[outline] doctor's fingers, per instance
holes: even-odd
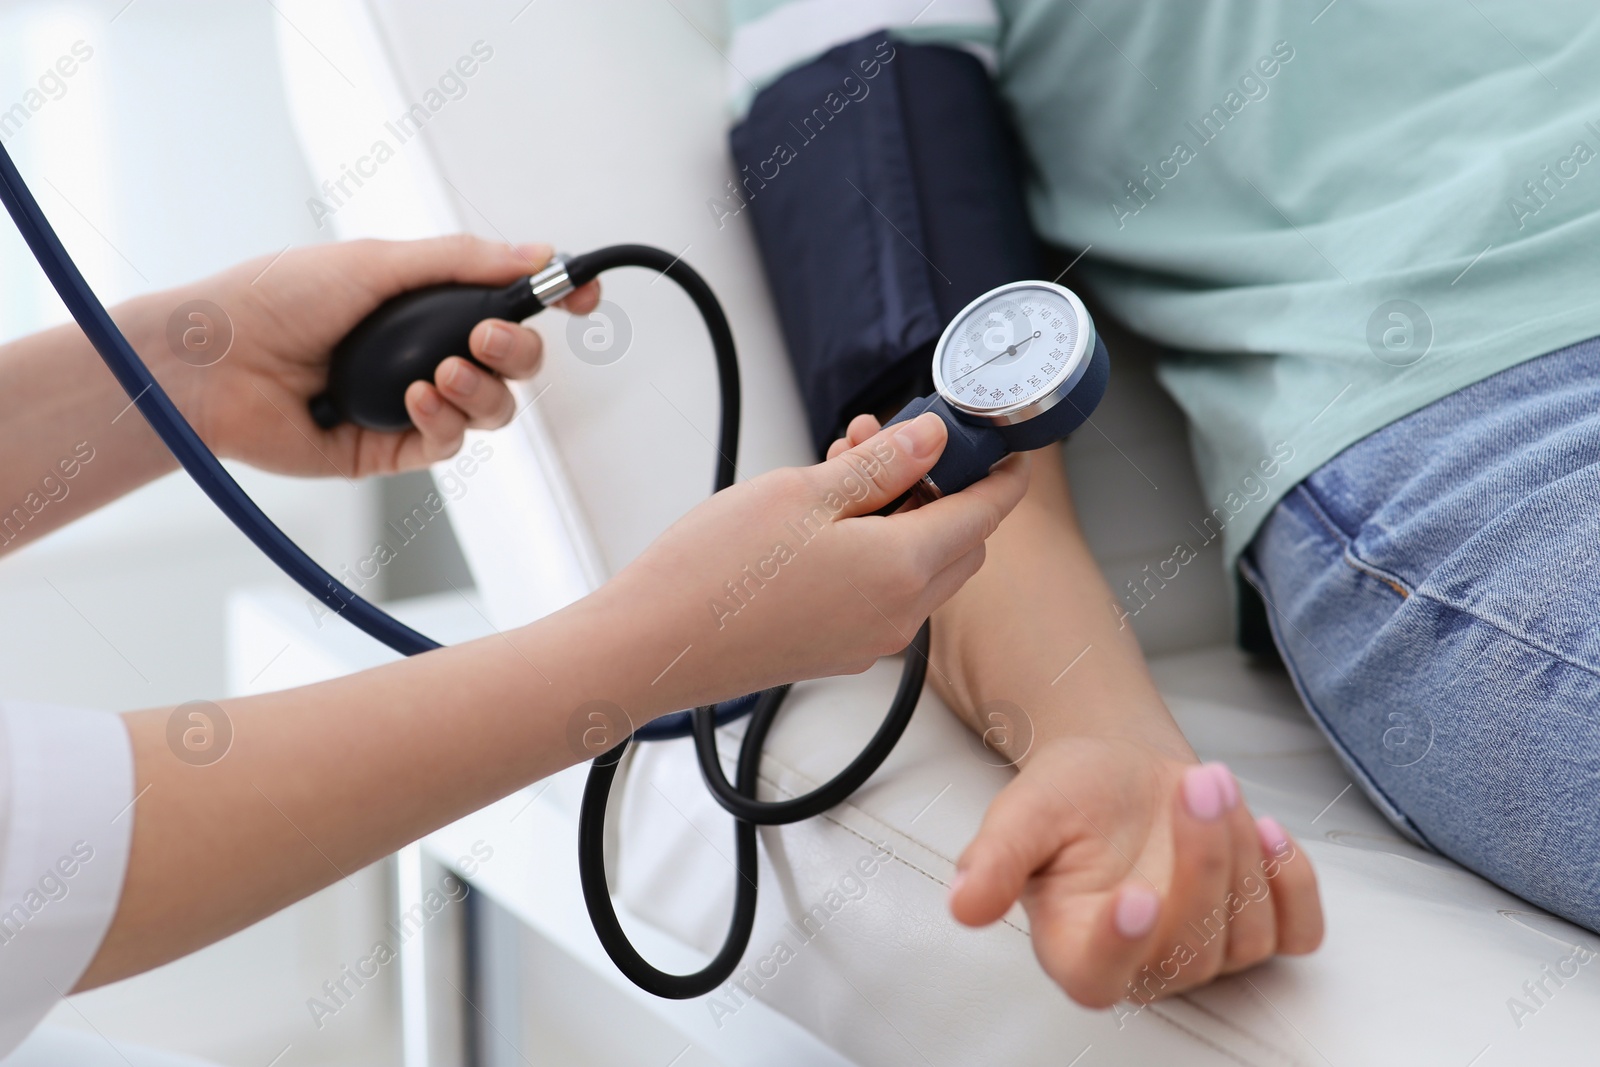
[[[438,393],[447,404],[462,415],[466,428],[481,429],[496,429],[510,420],[515,411],[515,400],[506,382],[459,357],[449,357],[440,364],[435,373],[433,383]],[[418,426],[427,437],[432,427]],[[446,426],[450,424],[436,422],[434,426]]]
[[[407,412],[416,428],[415,434],[404,433],[396,460],[397,469],[409,469],[453,456],[461,447],[468,424],[468,416],[445,398],[435,383],[418,380],[409,385],[404,398]],[[504,383],[494,382],[496,388],[506,390]]]
[[[566,297],[557,302],[557,306],[573,315],[586,315],[595,310],[600,301],[600,283],[596,280],[579,287]]]
[[[406,410],[417,430],[415,456],[404,457],[427,463],[450,457],[460,449],[467,429],[492,429],[505,425],[515,414],[515,400],[506,382],[462,358],[451,356],[439,365],[433,382],[423,381],[413,382],[405,394]],[[402,444],[403,452],[410,453],[412,448]]]
[[[948,601],[982,567],[986,554],[986,546],[982,541],[936,574],[925,586],[915,608],[915,614],[920,618],[926,618]]]
[[[938,573],[986,540],[1022,498],[1028,486],[1030,462],[1025,452],[1006,457],[982,480],[965,489],[888,519],[903,537],[917,567],[925,573]]]
[[[801,468],[802,475],[819,499],[833,498],[838,506],[830,507],[836,518],[845,520],[870,515],[911,489],[934,464],[948,441],[947,427],[936,415],[925,414],[917,418],[880,432],[862,443],[838,452],[831,459],[808,468]],[[932,566],[926,574],[940,569]]]
[[[544,348],[541,336],[533,330],[501,319],[485,319],[476,325],[469,336],[468,346],[471,355],[491,370],[504,377],[518,380],[532,377],[542,364]]]
[[[881,429],[881,425],[875,417],[869,414],[856,415],[848,425],[845,436],[835,440],[827,451],[826,458],[831,460],[848,448],[854,447],[869,439]]]
[[[394,241],[367,239],[327,245],[324,254],[341,273],[368,279],[379,295],[390,295],[438,283],[459,283],[502,286],[523,275],[530,275],[546,266],[554,253],[550,245],[542,243],[509,244],[461,233],[423,239]]]

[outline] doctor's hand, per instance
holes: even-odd
[[[878,658],[905,649],[925,619],[978,570],[984,559],[984,542],[1017,503],[1027,483],[1026,457],[1012,457],[979,483],[926,505],[885,517],[872,514],[915,484],[932,466],[946,444],[946,427],[935,414],[891,427],[813,467],[779,469],[721,491],[685,515],[593,597],[597,606],[628,622],[649,687],[648,715],[720,700],[800,679],[864,671]]]
[[[413,383],[404,399],[415,428],[401,433],[373,432],[347,423],[326,431],[311,421],[306,404],[324,388],[331,349],[363,318],[392,295],[445,281],[499,286],[544,267],[553,254],[547,245],[512,246],[462,234],[432,239],[400,242],[366,240],[301,248],[243,263],[195,284],[143,299],[161,317],[191,300],[207,300],[223,310],[226,323],[195,318],[200,344],[232,342],[217,362],[197,367],[209,357],[202,347],[195,358],[182,358],[167,340],[140,346],[162,383],[214,452],[280,473],[353,478],[421,467],[455,453],[467,428],[495,428],[508,422],[515,412],[513,396],[502,378],[526,379],[536,371],[543,355],[540,335],[518,324],[491,319],[478,324],[469,338],[470,353],[497,374],[489,374],[458,355],[442,361],[432,381]],[[568,311],[587,314],[598,302],[598,284],[590,283],[561,302]]]

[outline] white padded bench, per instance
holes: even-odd
[[[1304,713],[1282,674],[1250,667],[1227,642],[1233,628],[1214,547],[1134,620],[1171,707],[1202,756],[1231,764],[1253,809],[1278,816],[1318,866],[1329,925],[1325,947],[1310,958],[1278,961],[1136,1013],[1084,1011],[1067,1000],[1035,965],[1021,911],[981,932],[959,927],[944,906],[954,861],[1010,772],[989,761],[930,691],[892,759],[849,803],[809,823],[763,831],[761,912],[742,988],[857,1064],[1494,1064],[1588,1059],[1600,985],[1587,966],[1560,984],[1547,975],[1591,937],[1403,840],[1373,811]],[[463,98],[432,119],[424,139],[462,223],[485,236],[551,240],[576,252],[618,241],[646,241],[681,252],[720,292],[740,343],[744,380],[743,474],[810,459],[799,405],[745,219],[720,227],[705,205],[729,178],[719,0],[596,0],[473,8],[400,0],[376,12],[403,92],[415,98],[479,38],[496,48]],[[568,570],[592,581],[623,564],[708,489],[716,398],[711,357],[691,308],[671,288],[636,274],[607,280],[607,293],[632,319],[634,347],[618,364],[593,368],[569,356],[559,315],[542,324],[550,346],[532,431],[515,427],[500,437],[554,470],[569,535]],[[1111,329],[1112,386],[1101,412],[1067,449],[1083,525],[1114,585],[1164,555],[1206,509],[1193,480],[1179,414],[1154,385],[1144,348]],[[612,874],[626,913],[651,925],[650,945],[676,942],[707,952],[721,939],[732,894],[731,828],[701,786],[686,741],[638,751],[617,800],[620,856]],[[854,754],[885,710],[898,665],[887,661],[865,676],[798,686],[769,743],[762,778],[773,795],[807,790]],[[549,608],[552,577],[531,562],[552,543],[528,544],[523,521],[550,501],[517,500],[515,484],[499,483],[451,511],[493,621],[504,628]],[[759,1014],[728,990],[703,1003],[705,1034],[734,1035]],[[514,442],[554,441],[555,458]],[[771,949],[782,938],[794,949],[776,963]],[[555,600],[582,592],[571,576]]]

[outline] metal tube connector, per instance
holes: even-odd
[[[557,254],[546,267],[531,276],[529,280],[530,290],[543,307],[549,307],[573,292],[575,288],[568,273],[566,254]]]

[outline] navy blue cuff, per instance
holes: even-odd
[[[971,300],[1006,282],[1037,276],[1038,248],[1027,219],[1016,142],[988,73],[971,54],[944,46],[906,44],[882,31],[833,49],[762,90],[730,138],[738,175],[720,217],[749,212],[819,455],[855,414],[894,406],[930,390],[929,357],[944,326]]]

